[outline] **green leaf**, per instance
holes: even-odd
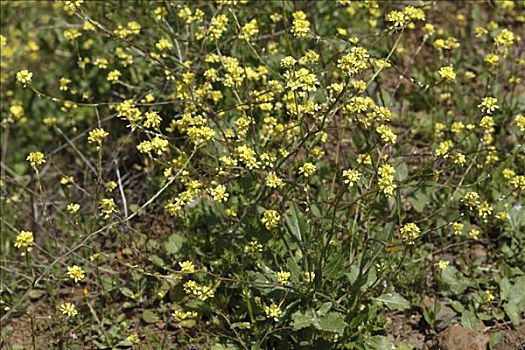
[[[318,329],[322,329],[320,327],[319,321],[315,313],[312,309],[308,309],[304,314],[300,311],[295,312],[292,316],[294,330],[297,330],[313,326]]]
[[[36,289],[31,289],[28,293],[28,297],[33,300],[41,297],[46,293],[44,290]]]
[[[461,324],[463,327],[472,329],[477,330],[479,329],[480,325],[475,313],[472,311],[468,310],[464,310],[461,317]]]
[[[287,226],[289,231],[296,240],[298,242],[302,242],[303,238],[303,234],[307,231],[307,224],[305,219],[299,208],[293,203],[290,208],[289,214],[287,215],[286,220]]]
[[[133,291],[126,287],[122,287],[120,290],[123,295],[129,298],[134,299],[135,299],[135,295]]]
[[[414,197],[409,198],[409,202],[411,203],[413,207],[416,212],[421,213],[424,211],[425,207],[429,201],[429,197],[422,191],[417,191]]]
[[[521,226],[525,226],[525,210],[521,209],[522,210],[511,210],[510,213],[510,221],[511,225],[514,230],[519,230]]]
[[[142,319],[147,323],[156,323],[161,320],[160,319],[158,315],[154,312],[150,310],[145,310],[142,316]]]
[[[451,302],[451,304],[452,308],[457,312],[462,314],[465,310],[464,306],[459,302],[460,301],[455,300]]]
[[[410,308],[410,304],[409,301],[397,293],[393,292],[395,293],[385,293],[378,297],[379,298],[373,298],[376,300],[381,302],[387,306],[390,310],[397,310],[402,311]]]
[[[511,285],[507,277],[504,277],[501,281],[499,285],[500,289],[500,299],[508,301],[509,299]]]
[[[336,312],[331,312],[324,316],[320,320],[320,326],[321,330],[328,332],[337,333],[342,336],[345,328],[347,324],[344,319],[344,315],[340,313]]]
[[[211,346],[210,350],[238,350],[238,348],[236,345],[229,343],[224,345],[219,343],[218,343]]]
[[[489,349],[494,350],[502,338],[502,333],[500,332],[496,332],[490,335],[489,344]]]
[[[365,345],[366,349],[371,350],[391,350],[396,348],[394,346],[386,337],[382,336],[374,336],[367,339]]]
[[[444,282],[449,286],[451,291],[455,294],[460,294],[464,292],[469,286],[468,279],[467,281],[463,274],[458,271],[454,266],[448,266],[442,271],[441,276]]]
[[[173,255],[178,254],[186,240],[183,236],[177,234],[173,234],[168,237],[168,238],[164,245],[165,251],[166,249],[167,254]]]
[[[516,326],[519,324],[520,320],[520,313],[518,309],[517,304],[513,303],[506,303],[503,308],[504,308],[505,312],[513,324]]]
[[[323,304],[319,310],[308,309],[304,312],[298,311],[292,314],[293,326],[295,330],[306,328],[312,326],[319,330],[340,333],[342,334],[346,325],[343,315],[335,312],[328,313],[332,306],[331,301]]]
[[[195,319],[186,319],[188,320],[183,320],[178,323],[181,327],[187,328],[191,328],[195,327],[197,323]]]
[[[129,348],[133,346],[133,343],[130,341],[126,339],[125,340],[121,340],[118,344],[117,342],[116,348],[121,347]]]
[[[289,258],[287,261],[287,266],[288,270],[291,274],[290,280],[294,283],[302,283],[300,282],[304,280],[304,274],[301,273],[301,269],[297,263],[293,258]]]
[[[323,303],[321,307],[317,312],[317,313],[319,316],[323,316],[327,314],[330,310],[332,307],[333,303],[331,302],[325,302],[327,303]]]
[[[408,173],[409,173],[407,164],[403,162],[398,165],[395,170],[395,177],[397,181],[403,181],[408,177]]]
[[[514,303],[518,305],[518,306],[521,305],[520,311],[524,311],[525,305],[525,293],[522,292],[525,290],[525,276],[518,277],[515,281],[514,285],[510,288],[508,301],[511,303]]]
[[[164,267],[165,265],[165,261],[164,263],[163,259],[156,255],[151,255],[149,258],[152,263],[160,267]]]

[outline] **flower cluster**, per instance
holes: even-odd
[[[263,214],[263,216],[261,220],[261,222],[265,225],[266,229],[270,230],[274,229],[278,226],[280,218],[280,214],[275,210],[266,210]]]
[[[385,195],[389,196],[393,196],[393,191],[397,188],[394,182],[394,178],[395,170],[390,164],[384,164],[379,168],[378,172],[379,176],[378,185]]]
[[[414,244],[415,240],[420,236],[421,231],[419,227],[416,224],[412,223],[408,223],[404,225],[403,225],[400,230],[400,234],[403,240],[408,244]]]
[[[46,163],[45,157],[43,153],[38,151],[36,152],[32,152],[28,155],[26,159],[34,169],[37,169],[37,167],[45,163]]]

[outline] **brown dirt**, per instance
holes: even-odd
[[[483,334],[479,331],[474,330],[457,325],[453,325],[446,330],[440,335],[439,340],[440,348],[443,350],[486,350],[489,338],[487,334]]]
[[[520,326],[516,328],[516,330],[507,331],[502,338],[495,349],[496,350],[525,350],[525,323]]]

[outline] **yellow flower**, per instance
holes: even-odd
[[[495,300],[495,297],[491,290],[487,290],[483,293],[483,297],[487,302],[491,302]]]
[[[46,161],[42,152],[32,152],[27,156],[26,160],[29,161],[31,166],[35,169],[38,168],[36,167],[43,164],[47,162]]]
[[[116,206],[113,199],[102,198],[99,204],[99,208],[102,214],[104,214],[104,218],[106,219],[110,217],[112,213],[116,211]]]
[[[477,106],[479,107],[482,113],[491,114],[496,110],[500,108],[497,104],[497,99],[493,97],[486,97],[482,98],[481,103]]]
[[[305,279],[305,280],[307,283],[311,283],[314,282],[315,278],[315,273],[313,272],[306,272],[304,273]]]
[[[457,134],[458,134],[463,131],[463,130],[465,127],[464,123],[460,121],[455,121],[457,122],[453,122],[450,129],[452,133]]]
[[[227,29],[228,22],[229,22],[228,18],[224,15],[218,15],[211,20],[209,28],[207,33],[210,40],[214,41],[219,39],[222,35]]]
[[[454,222],[452,225],[452,230],[453,228],[454,235],[461,235],[464,227],[464,224],[460,222]]]
[[[188,311],[186,312],[182,310],[176,310],[172,313],[172,317],[173,317],[175,322],[180,322],[184,320],[190,319],[194,319],[198,317],[198,313],[195,311]]]
[[[64,6],[70,10],[71,11],[75,11],[80,8],[81,4],[85,1],[83,0],[68,0],[64,1]]]
[[[287,283],[292,273],[284,271],[281,271],[276,273],[276,278],[279,284],[284,285]]]
[[[100,69],[106,69],[109,63],[107,59],[103,58],[96,58],[93,63],[96,66]]]
[[[500,211],[495,215],[496,219],[503,221],[509,220],[509,215],[508,213],[504,211]]]
[[[297,60],[291,56],[287,56],[280,60],[280,66],[285,68],[289,68],[296,64],[297,62]]]
[[[71,80],[67,78],[63,77],[59,80],[60,87],[58,88],[62,91],[67,91],[69,87],[68,86],[71,82]]]
[[[514,176],[510,181],[510,184],[516,189],[518,189],[522,191],[525,191],[525,175],[516,175],[518,176]]]
[[[401,11],[396,10],[389,12],[386,16],[386,21],[393,24],[389,27],[391,30],[401,29],[407,26],[411,29],[415,27],[413,21],[425,21],[425,15],[424,11],[418,8],[411,6],[407,6]]]
[[[65,186],[66,185],[71,184],[75,182],[75,179],[71,176],[63,176],[60,181],[60,184]]]
[[[474,72],[470,71],[466,71],[464,74],[465,78],[469,80],[470,80],[476,77],[476,74]]]
[[[462,200],[470,209],[472,209],[480,204],[480,197],[478,193],[476,192],[470,191],[465,194]]]
[[[315,173],[317,168],[316,167],[314,164],[307,162],[306,161],[299,169],[299,173],[305,175],[303,176],[308,177],[314,174]]]
[[[137,146],[137,150],[141,153],[145,153],[151,155],[151,152],[155,152],[157,155],[161,155],[168,150],[169,142],[169,141],[162,138],[158,136],[156,136],[150,141],[143,141],[138,145]]]
[[[438,265],[438,266],[440,270],[444,270],[448,267],[450,263],[449,261],[441,260],[440,260],[437,265]]]
[[[135,345],[140,343],[140,339],[138,334],[136,333],[132,333],[134,334],[129,335],[126,339],[133,344],[135,344]]]
[[[88,21],[85,21],[83,24],[82,29],[85,31],[95,31],[96,28],[94,24]]]
[[[478,215],[485,221],[487,221],[487,217],[492,214],[493,209],[487,201],[484,201],[480,203],[478,207]]]
[[[378,185],[385,195],[389,196],[393,196],[393,192],[396,188],[396,185],[394,183],[394,176],[395,170],[390,164],[385,164],[380,167],[378,171],[379,175]]]
[[[436,156],[446,158],[448,158],[448,154],[450,150],[453,146],[453,142],[449,140],[447,140],[442,142],[441,141],[436,151]]]
[[[145,116],[144,127],[149,128],[158,129],[162,120],[157,111],[150,111],[145,113]],[[151,96],[150,94],[151,98],[154,98]],[[151,102],[152,100],[148,101]]]
[[[140,33],[141,28],[140,24],[134,21],[131,21],[127,23],[127,28],[131,33],[132,34],[136,35]]]
[[[111,193],[112,192],[116,189],[118,185],[117,184],[115,181],[109,181],[105,183],[104,186],[107,192]]]
[[[380,135],[383,142],[387,144],[393,144],[397,141],[397,137],[390,127],[386,125],[382,124],[376,128],[376,130]]]
[[[70,267],[67,267],[68,273],[69,278],[74,280],[77,283],[85,278],[85,271],[80,267],[76,265],[74,265]]]
[[[78,212],[80,208],[80,205],[77,203],[71,203],[66,206],[66,210],[72,214],[74,214]]]
[[[205,301],[210,298],[213,298],[214,296],[215,291],[210,287],[198,284],[198,283],[192,280],[190,280],[185,283],[184,283],[183,287],[184,291],[188,294],[190,294],[196,297],[201,301]]]
[[[258,24],[256,19],[253,19],[247,23],[242,27],[241,32],[239,35],[239,39],[249,41],[256,35],[257,35],[259,31]]]
[[[113,84],[117,83],[119,81],[121,74],[121,72],[115,69],[109,72],[107,77],[107,81],[111,82]]]
[[[484,62],[486,63],[490,66],[494,66],[498,64],[500,60],[500,57],[496,54],[492,53],[485,55]]]
[[[70,303],[65,303],[60,305],[60,311],[65,315],[67,315],[67,317],[73,317],[77,315],[78,313],[78,312],[74,304]]]
[[[162,52],[162,51],[171,50],[173,46],[167,39],[163,38],[159,40],[155,45],[158,50]]]
[[[441,67],[438,72],[441,78],[447,81],[454,81],[456,78],[456,74],[452,66],[444,66],[446,67]]]
[[[292,14],[293,19],[292,24],[292,34],[296,37],[304,37],[308,34],[310,27],[310,21],[307,20],[307,18],[306,14],[302,11],[297,11]]]
[[[319,61],[320,56],[315,51],[311,50],[307,50],[303,57],[302,57],[299,59],[299,63],[303,65],[312,64],[313,64]]]
[[[223,202],[227,200],[229,196],[229,194],[225,191],[227,190],[226,186],[222,185],[218,185],[214,188],[209,190],[210,193],[215,201],[219,202]]]
[[[30,84],[32,79],[33,73],[26,69],[25,69],[18,72],[17,71],[16,78],[17,82],[25,86]]]
[[[512,46],[514,42],[515,38],[515,34],[507,29],[503,29],[494,39],[496,46]]]
[[[244,251],[249,254],[254,254],[258,252],[262,252],[262,244],[260,244],[257,240],[253,240],[247,244],[244,248]]]
[[[474,239],[479,239],[480,231],[476,229],[472,228],[469,232],[469,236]]]
[[[517,115],[515,118],[516,123],[519,128],[521,132],[525,132],[525,116],[521,115]]]
[[[281,316],[282,312],[281,308],[277,305],[273,303],[269,306],[265,306],[264,311],[266,315],[266,317],[275,320],[273,321],[278,321],[279,317]]]
[[[187,260],[183,262],[179,262],[179,267],[180,265],[181,269],[180,273],[183,274],[191,274],[195,272],[195,267],[193,263],[191,261]]]
[[[107,137],[110,134],[101,128],[95,128],[89,132],[88,139],[88,143],[93,144],[91,143],[96,144],[98,150],[101,147],[103,139]]]
[[[435,34],[435,27],[434,25],[430,23],[426,23],[423,28],[423,29],[427,35],[431,36]]]
[[[278,188],[283,186],[284,184],[283,180],[277,176],[275,172],[269,172],[266,178],[265,182],[268,187],[273,188]]]
[[[485,35],[488,34],[488,30],[480,26],[477,26],[474,30],[474,32],[476,37],[480,37]]]
[[[400,233],[403,239],[409,244],[414,244],[415,239],[417,239],[420,235],[421,231],[419,227],[416,224],[412,223],[407,223],[400,229]]]
[[[372,165],[372,160],[370,155],[368,154],[359,154],[357,159],[357,163],[360,164],[368,165]]]
[[[28,253],[32,250],[31,246],[33,245],[34,241],[34,237],[32,232],[28,231],[21,231],[17,236],[15,241],[14,246],[19,249],[25,249]],[[22,254],[25,255],[25,252]]]
[[[347,169],[349,170],[344,170],[343,173],[344,183],[349,185],[351,187],[360,179],[361,175],[357,170],[351,169]]]
[[[280,216],[278,212],[274,210],[267,210],[263,213],[263,217],[261,220],[262,222],[268,230],[271,230],[277,227],[280,219]]]
[[[462,166],[466,163],[466,159],[465,155],[459,152],[455,152],[452,156],[452,161],[453,159],[454,164],[458,164],[458,165]]]
[[[352,76],[357,74],[368,67],[368,60],[369,56],[368,52],[365,48],[361,47],[352,47],[349,53],[345,55],[338,60],[338,66],[343,72],[349,76]]]
[[[244,145],[243,146],[239,146],[236,150],[240,159],[245,165],[247,169],[256,169],[260,167],[259,163],[256,158],[256,154],[254,150]]]
[[[159,21],[163,20],[167,15],[168,13],[167,9],[164,7],[156,7],[154,10],[155,18]]]
[[[72,29],[68,29],[63,32],[64,38],[70,41],[72,41],[81,36],[82,34],[79,30],[75,28],[70,28]]]

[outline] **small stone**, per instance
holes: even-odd
[[[488,337],[482,334],[478,331],[462,327],[458,325],[453,325],[446,330],[442,333],[439,339],[440,349],[445,350],[485,350],[487,346],[488,341]]]

